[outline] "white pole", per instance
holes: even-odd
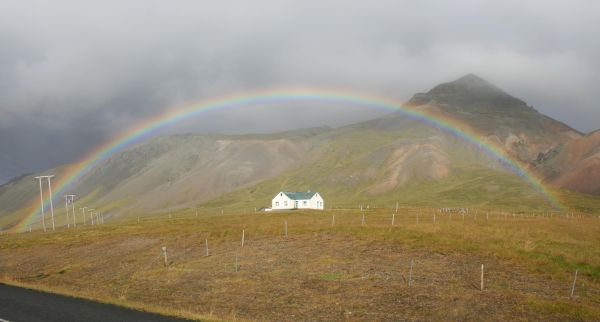
[[[73,222],[73,226],[76,227],[76,217],[74,201],[74,195],[71,195],[71,202],[72,210]]]
[[[364,226],[365,220],[365,216],[363,212],[362,217],[361,226]]]
[[[162,249],[164,257],[164,266],[167,267],[168,265],[167,251],[167,247],[165,246],[163,246]]]
[[[65,195],[65,206],[67,221],[67,227],[70,228],[69,210],[68,201],[68,197],[69,196]]]
[[[413,264],[413,260],[411,260],[409,275],[409,279],[408,284],[410,286],[412,286],[412,278]]]
[[[206,255],[208,258],[209,254],[208,241],[208,240],[209,239],[205,239],[205,247]]]
[[[394,226],[395,222],[395,212],[392,216],[392,220],[391,225]]]
[[[573,297],[576,284],[577,277],[578,273],[578,268],[575,273],[575,277],[573,283],[571,293],[571,297],[570,295],[571,299]]]
[[[398,211],[398,208],[399,204],[400,203],[396,202],[395,213],[399,212]]]
[[[43,197],[42,178],[40,177],[36,177],[39,181],[40,194],[41,210],[42,217],[43,227],[44,232],[46,232],[45,218],[44,208]]]
[[[433,223],[435,226],[436,222],[436,215],[434,211],[433,216]]]
[[[47,177],[48,186],[50,198],[49,200],[50,200],[51,215],[52,221],[52,226],[53,232],[55,229],[55,225],[53,209],[52,193],[51,184],[51,177]]]
[[[87,207],[81,207],[83,208],[79,208],[82,210],[83,216],[82,215],[83,219],[83,225],[86,225],[86,211],[85,211]]]
[[[332,227],[335,225],[335,215],[332,215],[332,225],[331,223]]]
[[[484,288],[484,264],[481,264],[481,281],[480,288],[482,292]]]
[[[241,245],[242,249],[244,247],[245,237],[245,230],[243,230]]]

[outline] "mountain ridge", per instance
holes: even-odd
[[[425,206],[437,204],[461,206],[466,204],[502,207],[518,205],[524,209],[541,209],[547,206],[545,199],[515,175],[507,172],[494,158],[445,132],[395,113],[377,118],[336,128],[320,127],[265,134],[225,135],[183,134],[156,138],[128,148],[112,156],[85,176],[75,188],[79,203],[91,205],[115,216],[202,205],[217,207],[265,207],[276,190],[314,190],[327,195],[329,205],[350,206],[354,203],[373,201],[391,203],[400,200],[406,203]],[[600,195],[600,188],[583,174],[600,168],[600,139],[600,135],[582,135],[563,123],[541,114],[521,100],[512,96],[472,73],[455,80],[434,87],[424,95],[418,93],[406,104],[410,108],[423,109],[437,117],[448,118],[476,130],[483,139],[497,146],[557,187]],[[0,194],[0,225],[11,225],[22,215],[18,212],[39,194],[30,174],[10,182]]]

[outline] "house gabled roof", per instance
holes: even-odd
[[[312,198],[318,192],[312,192],[308,191],[310,192],[282,192],[291,199],[294,200],[308,200]]]

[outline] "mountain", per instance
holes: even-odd
[[[178,135],[157,138],[147,141],[116,154],[85,176],[74,189],[78,200],[85,202],[92,199],[94,205],[102,204],[106,210],[118,207],[121,213],[133,209],[140,211],[153,211],[172,207],[177,208],[194,205],[235,189],[247,186],[272,177],[294,166],[299,162],[310,157],[316,145],[309,138],[329,129],[325,128],[314,128],[268,135],[227,136],[223,135]],[[23,208],[39,200],[39,187],[33,177],[40,174],[31,174],[14,180],[0,187],[0,225],[2,220],[9,221],[21,215],[10,216]],[[65,166],[44,171],[55,174],[57,178],[63,174]],[[93,206],[98,209],[102,206]]]
[[[475,75],[469,74],[455,81],[438,85],[426,93],[417,94],[408,102],[409,106],[425,109],[441,117],[455,120],[460,123],[468,126],[480,135],[495,143],[504,147],[507,152],[521,161],[529,164],[534,162],[540,155],[560,145],[582,137],[581,133],[570,127],[538,112],[521,100],[513,97],[491,84]]]
[[[74,189],[80,205],[89,205],[115,216],[121,216],[201,206],[216,208],[228,207],[249,208],[268,206],[272,195],[281,190],[317,190],[326,198],[326,207],[355,207],[359,204],[391,205],[398,201],[405,205],[426,206],[470,206],[533,209],[548,208],[545,199],[520,178],[506,170],[495,158],[443,131],[408,118],[397,112],[379,118],[334,129],[318,128],[263,135],[204,135],[190,134],[156,138],[129,148],[114,155],[85,176]],[[530,106],[477,76],[469,74],[454,81],[438,85],[426,93],[416,94],[407,104],[408,108],[424,110],[440,118],[452,121],[477,134],[486,141],[503,149],[555,186],[590,194],[599,194],[600,132],[584,135],[564,124],[540,113]],[[0,225],[11,226],[25,213],[23,209],[39,196],[38,188],[31,174],[0,187]],[[599,199],[576,195],[595,204]],[[60,175],[63,167],[47,171]]]
[[[555,148],[540,156],[541,157],[539,168],[552,183],[555,186],[594,195],[600,195],[600,131],[595,131],[585,136],[575,139]]]
[[[428,92],[416,95],[407,103],[412,107],[423,108],[442,116],[458,120],[474,129],[481,135],[503,147],[510,155],[526,164],[553,186],[594,195],[600,195],[600,131],[585,135],[570,127],[538,112],[524,102],[507,94],[500,89],[475,75],[469,74],[455,81],[438,85]]]

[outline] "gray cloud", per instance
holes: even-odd
[[[381,94],[403,101],[415,93],[470,72],[476,73],[531,104],[539,110],[584,132],[599,128],[598,85],[600,81],[600,44],[595,33],[599,28],[600,3],[593,1],[363,1],[359,2],[337,1],[96,1],[6,1],[0,2],[0,148],[2,152],[0,182],[22,172],[36,170],[76,159],[97,143],[144,118],[174,105],[243,90],[292,86],[331,87]],[[307,126],[338,125],[381,115],[375,110],[334,106],[313,106],[303,110],[302,117],[291,122],[282,117],[290,109],[240,108],[211,113],[169,131],[227,132],[231,133],[280,130]],[[52,151],[43,151],[46,145],[52,145]]]

